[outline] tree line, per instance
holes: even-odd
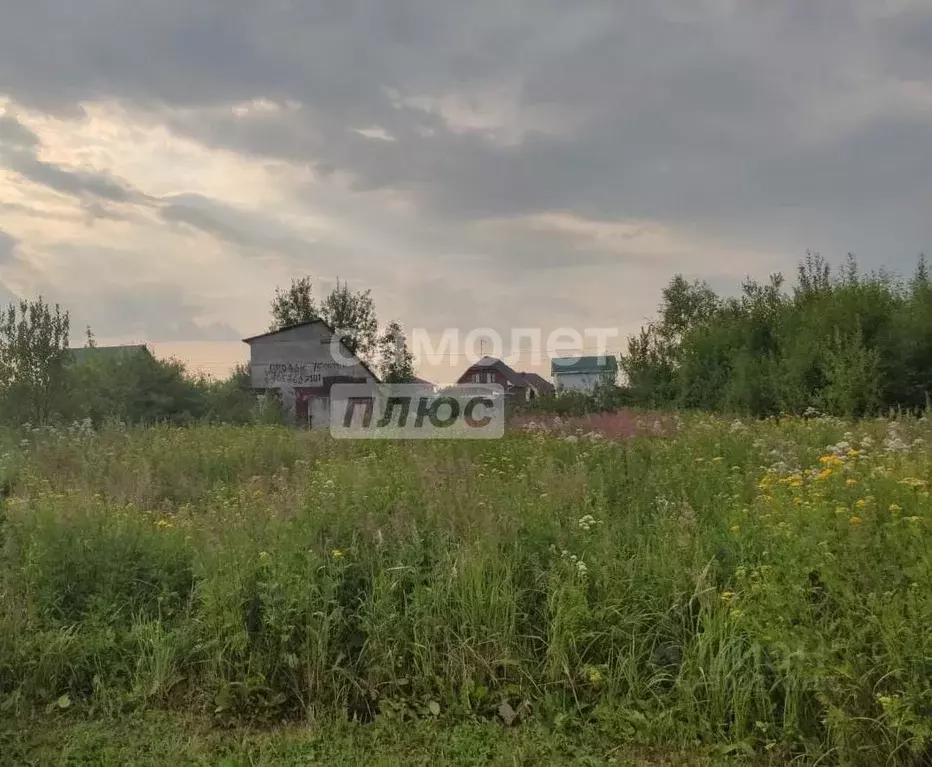
[[[0,423],[10,426],[84,422],[98,424],[111,420],[129,424],[163,422],[219,421],[241,423],[281,421],[282,415],[274,397],[257,398],[251,389],[248,365],[237,365],[227,378],[218,380],[192,373],[178,359],[159,360],[143,347],[125,347],[113,350],[99,349],[89,327],[80,353],[70,347],[71,314],[57,304],[49,304],[42,297],[14,302],[0,313]],[[406,345],[403,327],[394,320],[380,332],[371,291],[353,291],[342,281],[319,304],[313,299],[310,278],[295,278],[287,289],[277,288],[271,304],[271,331],[320,318],[335,328],[348,350],[378,367],[384,381],[399,383],[414,380],[413,358]]]
[[[783,274],[776,273],[763,283],[747,279],[738,296],[720,297],[703,281],[688,281],[678,274],[664,289],[657,319],[631,338],[620,361],[626,380],[620,390],[625,400],[642,406],[692,408],[764,416],[815,411],[846,416],[865,416],[892,409],[925,410],[932,394],[932,280],[924,257],[907,280],[883,270],[863,275],[852,255],[837,273],[819,254],[809,253],[798,266],[795,285],[787,291]]]

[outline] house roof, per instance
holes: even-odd
[[[549,393],[551,394],[555,392],[555,388],[553,384],[545,379],[541,376],[535,373],[521,372],[520,374],[532,387],[536,389],[538,393],[544,394]]]
[[[314,319],[298,323],[243,339],[244,343],[250,344],[255,341],[289,331],[319,323],[325,325],[333,333],[333,329],[324,321],[320,319]]]
[[[503,375],[508,383],[515,387],[525,387],[529,384],[522,375],[517,372],[503,361],[493,357],[485,356],[465,370],[458,380],[460,383],[464,383],[464,378],[472,371],[483,368],[490,369],[495,369]]]
[[[618,362],[616,357],[609,355],[589,356],[555,358],[551,360],[551,373],[555,375],[571,373],[615,373],[618,369]]]
[[[137,355],[151,356],[151,353],[146,345],[117,345],[113,346],[96,346],[78,347],[69,349],[72,358],[75,363],[87,363],[95,360],[116,362],[123,361]]]
[[[300,328],[316,324],[321,324],[332,334],[336,333],[334,329],[328,322],[318,318],[310,320],[285,327],[247,338],[243,339],[244,343],[251,344],[256,341]],[[355,354],[351,354],[357,361],[372,377],[376,383],[381,383],[381,379],[364,360]],[[350,351],[341,340],[341,345],[346,352],[350,354]]]

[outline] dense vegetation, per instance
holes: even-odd
[[[766,285],[748,279],[738,297],[720,298],[705,284],[676,277],[664,291],[659,318],[631,340],[621,363],[627,378],[628,397],[645,406],[692,408],[762,416],[784,412],[800,414],[810,409],[851,417],[894,409],[924,410],[932,391],[932,280],[923,258],[911,279],[905,281],[887,273],[860,275],[853,258],[836,277],[822,258],[810,254],[799,267],[797,282],[791,294],[784,290],[783,276],[774,274]]]
[[[88,716],[95,719],[154,709],[205,718],[213,724],[360,721],[382,727],[417,721],[417,727],[504,726],[558,734],[565,750],[582,741],[604,745],[597,764],[623,744],[696,749],[760,759],[871,765],[927,763],[932,738],[932,559],[929,484],[932,480],[932,430],[924,420],[867,421],[854,425],[829,417],[746,422],[702,416],[629,418],[638,434],[619,441],[573,432],[556,435],[540,424],[493,443],[344,442],[278,427],[210,426],[31,433],[24,444],[7,445],[1,462],[6,493],[0,537],[0,710],[26,733]]]

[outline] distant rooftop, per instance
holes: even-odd
[[[551,373],[555,375],[571,373],[615,373],[618,369],[618,363],[616,357],[609,355],[585,356],[555,358],[551,359]]]
[[[146,345],[118,345],[112,346],[79,347],[69,349],[75,363],[87,363],[95,360],[116,362],[126,360],[138,355],[152,355]]]

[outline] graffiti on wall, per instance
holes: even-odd
[[[338,363],[330,361],[326,362],[292,363],[270,363],[265,370],[265,384],[270,387],[278,385],[295,386],[317,386],[322,385],[324,375],[333,375],[338,372],[341,367]]]

